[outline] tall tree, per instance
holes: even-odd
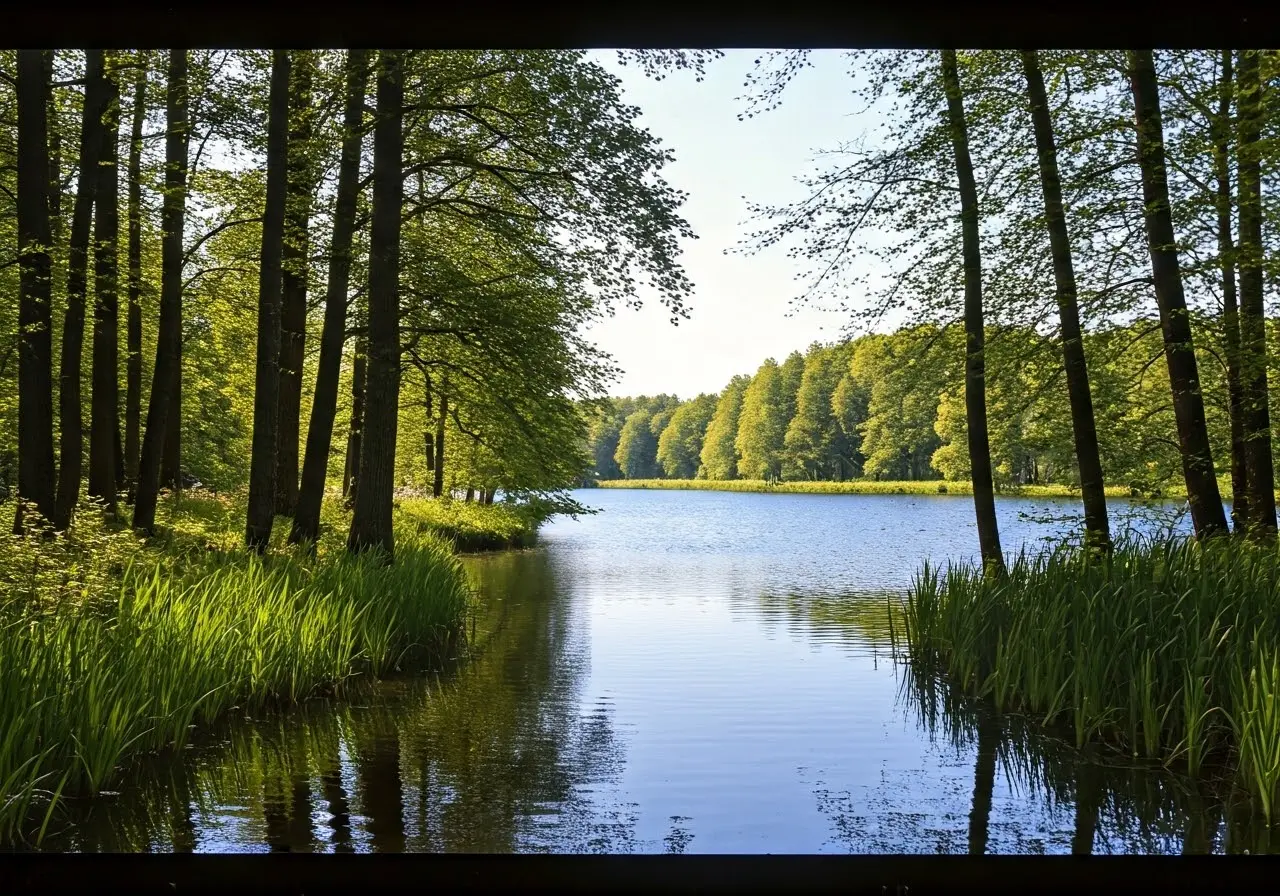
[[[444,493],[445,449],[446,428],[449,406],[449,384],[447,374],[442,377],[438,395],[439,403],[439,413],[435,423],[436,430],[433,442],[434,454],[432,469],[433,473],[433,497],[440,498]]]
[[[91,234],[94,198],[98,185],[98,160],[103,147],[104,116],[107,99],[107,88],[103,73],[103,51],[90,49],[85,51],[86,67],[80,146],[80,167],[68,249],[67,300],[63,327],[59,382],[60,446],[61,450],[55,524],[62,529],[68,525],[79,495],[83,468],[83,432],[81,378],[88,268],[88,252]]]
[[[774,359],[768,358],[760,367],[744,393],[739,417],[735,446],[738,456],[738,472],[745,479],[763,479],[776,478],[780,475],[782,452],[787,424],[785,386],[780,368]]]
[[[109,512],[115,514],[117,489],[115,453],[119,413],[118,400],[118,229],[118,173],[119,105],[118,59],[112,52],[104,55],[105,107],[101,128],[102,141],[98,167],[99,180],[94,202],[95,294],[88,488],[89,495],[103,500]]]
[[[145,50],[137,54],[127,170],[128,298],[126,344],[126,385],[124,455],[125,477],[132,491],[136,488],[141,440],[142,346],[142,306],[141,301],[143,285],[142,264],[142,180],[141,159],[143,147],[143,127],[146,115],[146,92],[149,56]]]
[[[55,462],[53,436],[52,368],[51,251],[48,168],[48,106],[52,72],[52,55],[49,51],[21,50],[17,51],[17,223],[20,273],[18,365],[18,513],[15,519],[15,531],[21,531],[23,502],[30,500],[47,520],[55,519]]]
[[[181,307],[183,286],[184,230],[190,133],[188,117],[188,50],[174,49],[168,54],[165,186],[162,205],[162,261],[160,307],[155,359],[146,426],[141,446],[133,522],[134,528],[149,535],[154,531],[162,454],[179,359],[178,344],[181,338]]]
[[[1085,519],[1086,544],[1105,552],[1111,552],[1111,541],[1105,494],[1105,485],[1098,444],[1097,431],[1083,341],[1070,239],[1066,221],[1057,156],[1057,148],[1038,52],[1028,49],[1020,54],[1027,84],[1052,258],[1067,386]]]
[[[265,199],[260,260],[254,417],[245,545],[261,553],[269,544],[274,519],[280,348],[280,310],[282,283],[282,255],[287,195],[286,173],[289,111],[290,53],[286,50],[273,50],[269,99]]]
[[[292,516],[298,500],[300,415],[307,315],[307,296],[309,261],[309,220],[316,186],[313,138],[312,80],[315,50],[291,51],[292,60],[289,93],[289,121],[285,227],[282,262],[281,336],[275,503],[277,514]]]
[[[1127,51],[1130,84],[1135,106],[1138,157],[1142,180],[1145,226],[1171,388],[1188,501],[1197,538],[1203,538],[1227,532],[1227,523],[1218,487],[1206,423],[1204,406],[1174,234],[1164,154],[1164,139],[1157,79],[1152,50]]]
[[[993,476],[988,431],[985,378],[985,330],[982,291],[978,196],[969,149],[967,129],[956,54],[956,50],[941,50],[941,65],[950,132],[961,204],[962,248],[964,275],[964,320],[966,339],[965,370],[965,404],[973,493],[981,557],[985,568],[996,573],[1003,572],[1004,564],[995,509]]]
[[[360,459],[359,482],[347,548],[356,553],[376,546],[390,557],[393,551],[392,505],[400,377],[399,281],[400,243],[403,200],[403,145],[404,51],[383,50],[379,55],[376,98],[377,116],[374,131],[372,217],[370,239],[369,284],[368,364],[364,435]]]
[[[729,480],[737,478],[739,457],[736,447],[736,439],[743,398],[752,378],[745,375],[735,375],[722,391],[705,433],[700,459],[704,475],[711,480]]]
[[[1241,375],[1241,348],[1236,276],[1236,257],[1232,226],[1233,199],[1231,185],[1231,112],[1234,93],[1233,52],[1227,49],[1221,51],[1217,114],[1212,123],[1213,152],[1216,185],[1215,197],[1218,254],[1223,302],[1222,324],[1224,332],[1231,438],[1232,523],[1234,531],[1243,532],[1248,529],[1249,511],[1249,487],[1247,475],[1247,457],[1244,432],[1244,396]]]
[[[352,50],[347,53],[345,72],[346,93],[336,201],[319,357],[299,493],[290,536],[290,543],[313,541],[318,537],[320,513],[335,418],[348,304],[348,294],[359,180],[360,155],[364,128],[364,106],[368,75],[368,51]],[[349,485],[344,476],[344,492]]]
[[[1259,75],[1259,51],[1243,50],[1239,54],[1237,103],[1238,117],[1238,134],[1240,306],[1239,311],[1242,397],[1244,409],[1243,422],[1248,490],[1248,530],[1254,537],[1269,540],[1275,537],[1277,529],[1273,458],[1268,396],[1266,330],[1264,301],[1261,175],[1263,104],[1264,85]]]
[[[353,505],[358,478],[364,422],[364,409],[367,375],[367,336],[361,335],[356,338],[353,347],[352,399],[343,482],[343,491],[349,505]]]

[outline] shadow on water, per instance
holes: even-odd
[[[577,688],[590,661],[582,631],[544,556],[528,553],[468,559],[469,572],[480,595],[474,656],[454,672],[384,681],[358,688],[342,702],[315,701],[262,719],[236,718],[204,734],[178,756],[158,757],[133,769],[118,793],[69,805],[42,846],[48,851],[292,851],[296,852],[511,851],[624,852],[633,850],[634,817],[627,806],[601,804],[593,789],[608,782],[623,764],[607,701],[582,709]],[[689,838],[676,819],[669,838],[671,851],[680,851]]]

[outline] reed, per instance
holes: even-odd
[[[1126,541],[1105,561],[1061,547],[1015,557],[1005,578],[990,577],[969,565],[926,566],[915,578],[903,605],[902,636],[912,663],[944,671],[968,693],[993,700],[999,710],[1033,714],[1047,725],[1068,725],[1078,745],[1105,743],[1132,756],[1159,760],[1197,774],[1209,762],[1233,764],[1238,782],[1269,821],[1275,811],[1280,780],[1280,712],[1275,705],[1280,680],[1280,570],[1275,549],[1223,538],[1206,544],[1185,540],[1156,542]]]
[[[7,537],[0,551],[0,708],[0,844],[40,834],[62,798],[106,789],[133,757],[183,747],[192,728],[208,724],[231,708],[261,708],[340,691],[352,676],[385,674],[408,662],[432,662],[457,649],[470,595],[464,573],[448,542],[401,525],[394,565],[377,555],[353,557],[340,550],[337,526],[315,551],[276,549],[261,557],[234,547],[237,515],[222,516],[222,501],[209,499],[172,507],[165,534],[150,546],[126,531],[106,528],[91,514],[64,536]]]

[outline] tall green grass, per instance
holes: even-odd
[[[182,747],[190,731],[234,707],[262,707],[337,691],[355,674],[384,675],[406,661],[430,661],[456,649],[470,598],[465,576],[448,543],[408,527],[399,528],[395,565],[386,565],[380,556],[351,557],[336,548],[340,526],[331,526],[317,557],[280,549],[261,558],[227,546],[237,540],[229,529],[240,517],[222,514],[225,502],[209,499],[171,510],[170,525],[157,545],[146,546],[129,532],[105,530],[90,513],[64,537],[10,537],[0,549],[0,815],[0,843],[41,835],[60,799],[72,794],[92,794],[107,788],[130,759],[151,752]]]
[[[473,552],[528,547],[534,542],[540,519],[532,509],[506,503],[486,505],[443,498],[402,500],[398,505],[397,516],[402,528],[435,535],[453,544],[458,552]]]
[[[1082,554],[1061,548],[1016,558],[1004,578],[991,577],[968,565],[926,566],[915,579],[905,601],[902,630],[912,663],[945,670],[966,692],[991,698],[1000,710],[1033,714],[1047,725],[1063,725],[1080,745],[1098,741],[1130,754],[1176,764],[1197,775],[1208,762],[1234,764],[1239,785],[1252,796],[1268,821],[1275,814],[1280,788],[1280,570],[1276,550],[1225,539],[1203,545],[1190,541],[1122,544],[1108,561],[1088,560]]]

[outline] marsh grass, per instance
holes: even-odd
[[[1209,763],[1233,765],[1237,783],[1270,821],[1275,811],[1280,779],[1280,712],[1275,705],[1280,685],[1280,567],[1275,550],[1226,539],[1202,545],[1192,541],[1126,542],[1106,561],[1090,561],[1079,552],[1063,549],[1016,556],[1005,578],[988,577],[969,565],[927,566],[914,579],[903,608],[901,634],[913,664],[944,672],[967,693],[992,699],[998,710],[1031,714],[1048,726],[1065,726],[1077,745],[1106,744],[1132,757],[1157,760],[1196,775]]]
[[[326,506],[326,533],[314,552],[283,547],[284,526],[278,526],[272,550],[260,558],[239,548],[241,516],[230,499],[207,497],[173,499],[165,506],[160,536],[148,542],[88,511],[63,535],[6,536],[0,549],[0,843],[42,836],[61,799],[106,790],[134,757],[183,747],[192,729],[207,725],[233,707],[254,710],[339,692],[354,675],[388,675],[404,664],[434,662],[458,651],[470,595],[464,574],[448,542],[410,526],[398,526],[395,564],[387,565],[379,554],[352,558],[342,550],[341,507]]]

